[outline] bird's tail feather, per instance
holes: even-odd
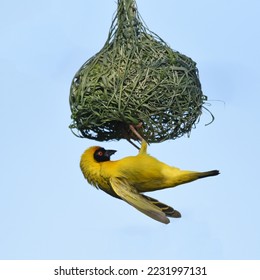
[[[181,213],[178,211],[172,208],[172,207],[160,202],[157,200],[148,196],[142,194],[142,196],[151,202],[158,207],[164,212],[166,216],[175,218],[179,218],[181,217]]]
[[[220,174],[219,170],[213,170],[205,172],[200,172],[198,176],[198,178],[203,178],[211,176],[215,176]]]

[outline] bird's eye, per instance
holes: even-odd
[[[102,151],[98,151],[97,155],[99,156],[103,156],[103,152]]]
[[[99,149],[95,151],[94,155],[94,159],[99,162],[103,161],[103,158],[105,154],[105,150],[103,148],[99,148]]]

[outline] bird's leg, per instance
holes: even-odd
[[[139,151],[139,154],[147,154],[147,143],[144,139],[141,144],[141,147]]]
[[[129,127],[132,132],[141,142],[141,148],[140,148],[136,145],[129,139],[127,139],[129,142],[139,150],[139,153],[146,153],[147,147],[147,143],[143,137],[137,132],[136,128],[140,128],[142,127],[142,123],[141,121],[138,125],[134,126],[133,125],[129,125]]]
[[[129,125],[130,130],[135,134],[140,141],[144,141],[143,137],[139,134],[133,125]],[[140,128],[142,125],[142,123],[140,123],[135,127]]]

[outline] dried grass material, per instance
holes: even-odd
[[[131,124],[135,126],[139,134],[150,143],[161,142],[168,139],[174,139],[189,133],[198,121],[201,114],[203,105],[207,97],[202,93],[196,63],[188,57],[171,49],[159,36],[148,30],[140,17],[134,0],[118,0],[118,10],[113,20],[107,40],[103,48],[86,62],[82,66],[76,74],[72,82],[70,96],[70,104],[73,121],[69,128],[78,136],[101,141],[125,139],[138,140],[129,128]]]

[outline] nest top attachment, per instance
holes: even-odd
[[[84,63],[74,77],[71,85],[70,96],[71,117],[73,121],[70,127],[76,136],[102,141],[126,139],[138,140],[138,133],[149,143],[156,143],[171,139],[175,139],[190,133],[197,123],[202,112],[203,105],[207,98],[202,92],[195,61],[190,58],[170,48],[161,38],[146,27],[139,14],[134,0],[118,0],[118,8],[111,25],[107,41],[99,52]],[[135,127],[137,134],[130,127]]]

